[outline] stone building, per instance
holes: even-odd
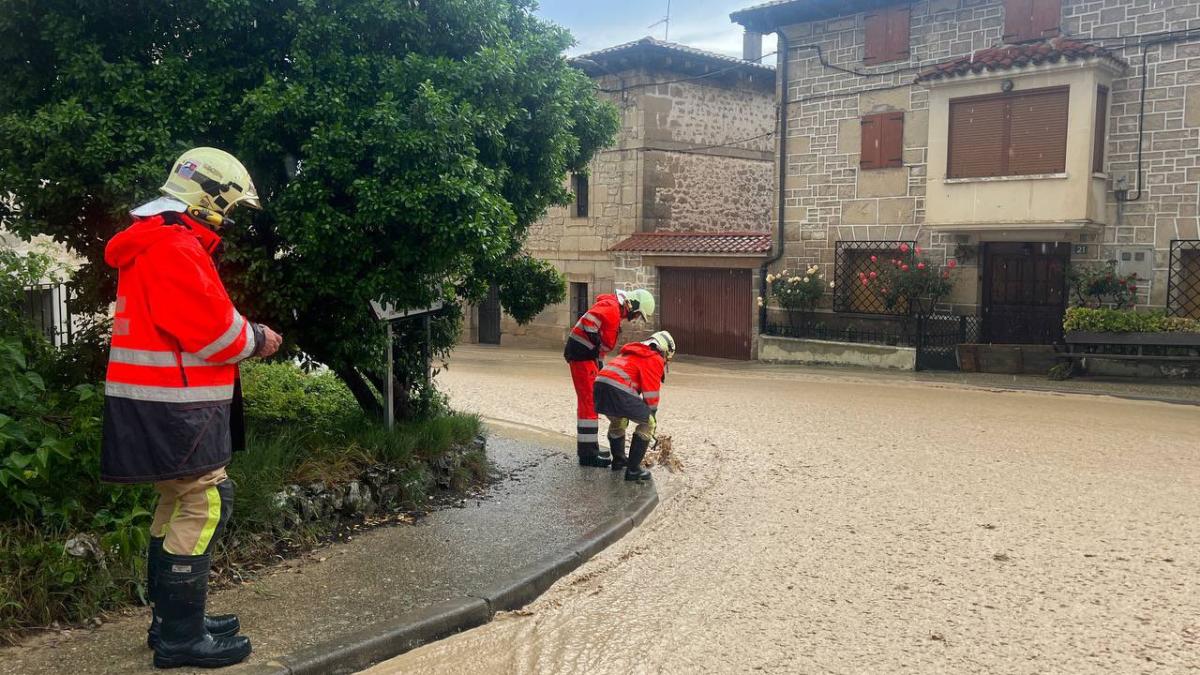
[[[662,326],[675,332],[684,352],[750,358],[753,349],[757,269],[769,254],[774,182],[775,75],[772,67],[759,65],[761,42],[748,42],[748,61],[649,38],[576,57],[571,63],[595,79],[599,94],[619,107],[621,123],[616,142],[593,160],[586,174],[567,176],[576,201],[567,208],[554,208],[531,229],[526,248],[531,254],[553,263],[568,279],[568,301],[546,309],[531,325],[520,327],[506,317],[500,323],[498,306],[480,308],[473,317],[479,341],[498,340],[498,330],[487,336],[489,322],[502,329],[506,342],[522,340],[561,344],[567,330],[598,295],[619,288],[647,287],[660,299],[656,323],[621,335],[627,341]]]
[[[903,244],[922,247],[938,266],[954,260],[954,289],[944,310],[982,316],[982,342],[1049,343],[1061,339],[1061,319],[1068,300],[1065,273],[1068,264],[1115,262],[1120,273],[1139,273],[1138,305],[1200,316],[1200,234],[1197,229],[1200,194],[1200,3],[1195,0],[794,0],[781,0],[734,12],[731,18],[752,33],[778,33],[783,58],[778,67],[787,131],[782,258],[773,268],[800,269],[815,264],[838,285],[824,299],[829,321],[867,321],[886,312],[875,293],[856,283],[871,255],[888,254]]]

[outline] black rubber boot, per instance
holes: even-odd
[[[649,440],[635,434],[630,444],[628,463],[625,474],[625,481],[647,481],[652,479],[652,475],[650,471],[643,468],[642,463],[649,445]]]
[[[612,458],[611,470],[616,471],[626,468],[627,464],[627,457],[625,453],[625,448],[626,438],[624,434],[619,437],[615,437],[609,436],[608,438],[611,450]]]
[[[210,556],[180,556],[162,552],[157,585],[157,613],[160,620],[159,640],[154,649],[154,666],[160,668],[191,666],[209,668],[225,667],[245,660],[251,652],[251,642],[246,636],[214,637],[205,630],[204,619],[210,564]]]
[[[579,466],[598,467],[602,468],[611,466],[611,458],[598,455],[579,455]]]
[[[160,620],[157,615],[156,602],[157,577],[163,549],[163,538],[152,537],[148,546],[147,561],[147,597],[152,610],[151,624],[147,631],[147,646],[153,650],[159,639],[159,628]],[[205,617],[205,628],[213,637],[224,637],[236,635],[240,629],[240,623],[236,615],[216,615]]]

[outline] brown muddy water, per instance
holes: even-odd
[[[1044,673],[1180,673],[1200,670],[1200,408],[1099,397],[991,391],[819,372],[686,361],[674,365],[663,392],[660,426],[686,470],[654,470],[663,502],[641,527],[563,580],[524,610],[378,665],[369,673]],[[457,406],[497,418],[571,434],[575,407],[565,364],[552,352],[463,348],[442,379]]]

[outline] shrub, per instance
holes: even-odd
[[[360,410],[352,394],[341,380],[328,370],[305,371],[290,362],[257,362],[251,361],[240,367],[247,422],[280,429],[303,429],[311,432],[328,433],[341,427],[349,420],[360,416]]]
[[[809,312],[814,309],[824,294],[825,283],[818,266],[813,265],[802,274],[791,274],[788,270],[784,270],[778,275],[769,274],[767,277],[769,297],[792,316],[798,312]],[[767,300],[759,298],[760,307]]]
[[[1071,265],[1066,272],[1067,281],[1073,297],[1073,302],[1078,306],[1096,308],[1110,306],[1120,309],[1132,307],[1136,301],[1138,277],[1136,273],[1122,276],[1116,273],[1116,262],[1107,264],[1083,264]]]
[[[860,271],[858,282],[865,287],[875,289],[888,311],[898,313],[915,312],[919,314],[927,313],[948,296],[953,289],[952,272],[957,266],[956,260],[949,260],[945,266],[939,266],[924,258],[920,247],[910,247],[907,243],[899,245],[893,257],[886,261],[871,255],[871,269]]]
[[[1139,312],[1130,310],[1104,309],[1074,307],[1067,310],[1063,325],[1065,331],[1133,333],[1138,332],[1156,333],[1161,332],[1200,332],[1200,320],[1175,317],[1168,317],[1162,311],[1148,312]]]

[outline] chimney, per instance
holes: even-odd
[[[747,61],[758,62],[762,59],[762,44],[763,34],[746,28],[743,38],[743,59]]]

